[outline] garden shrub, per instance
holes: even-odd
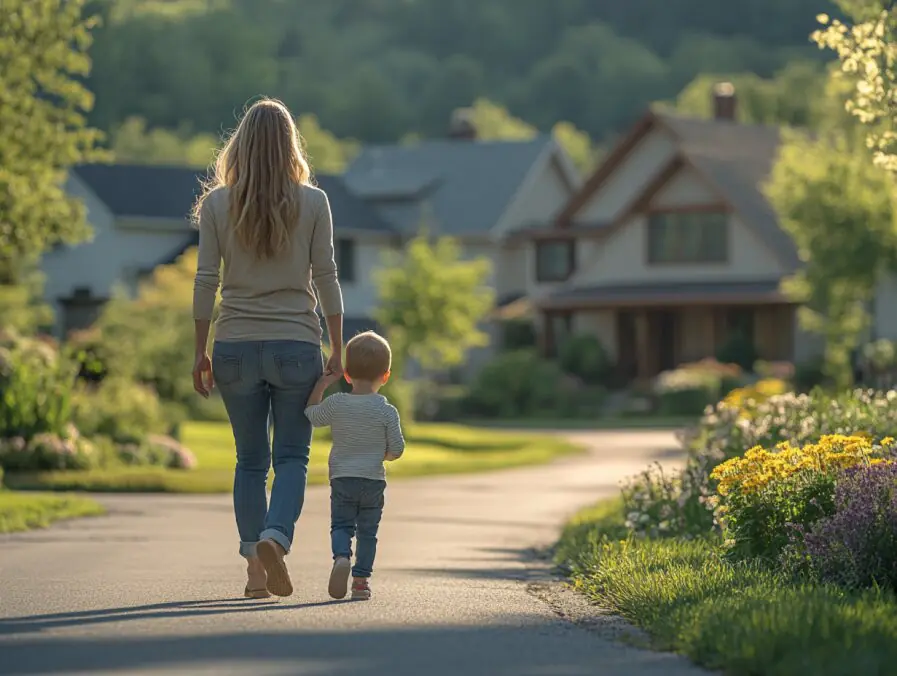
[[[808,574],[820,581],[834,583],[848,588],[879,587],[897,590],[897,465],[891,461],[870,465],[863,465],[846,470],[839,478],[834,493],[834,512],[809,526],[799,526],[794,529],[791,546],[785,557],[785,562],[793,572]]]
[[[564,372],[577,377],[589,384],[601,384],[606,382],[613,368],[613,364],[602,343],[594,336],[590,334],[578,334],[568,339],[561,345],[559,353],[559,364]]]
[[[897,436],[897,392],[878,393],[861,390],[846,393],[833,397],[819,390],[809,394],[786,393],[763,399],[746,398],[736,405],[725,400],[710,408],[695,426],[680,433],[680,442],[688,453],[686,465],[675,478],[679,493],[675,503],[689,516],[687,520],[673,519],[673,524],[688,523],[687,533],[695,533],[702,521],[694,516],[712,507],[711,499],[715,494],[715,483],[709,475],[716,466],[756,446],[771,448],[784,441],[796,446],[817,442],[825,435],[865,433],[879,438]],[[627,512],[640,515],[634,520],[636,532],[645,533],[657,530],[660,522],[657,516],[659,509],[652,507],[650,496],[664,493],[654,486],[643,486],[633,494],[638,498],[627,505]],[[709,511],[704,521],[708,530],[712,527],[712,517]],[[642,475],[637,480],[644,482],[651,479],[651,475]]]
[[[21,437],[29,440],[36,435],[47,433],[61,436],[67,431],[75,382],[75,366],[59,354],[52,339],[34,338],[24,338],[8,333],[0,344],[0,438]]]
[[[717,352],[716,357],[718,361],[722,363],[738,365],[742,369],[746,371],[751,370],[757,358],[757,353],[752,339],[744,331],[736,331],[724,342]]]
[[[741,370],[737,365],[722,364],[713,360],[705,360],[700,362],[685,364],[674,370],[660,374],[656,380],[654,389],[659,402],[659,412],[665,415],[701,415],[707,407],[717,402],[723,394],[740,383]]]
[[[0,466],[6,471],[78,470],[88,468],[99,462],[93,443],[81,436],[73,425],[67,425],[62,434],[47,432],[40,433],[29,438],[18,436],[0,438]]]
[[[559,407],[558,396],[565,378],[559,366],[552,362],[543,359],[533,350],[518,350],[500,354],[481,370],[471,388],[468,406],[473,413],[480,416],[512,418],[523,415],[554,414]]]
[[[794,384],[796,389],[801,392],[809,392],[818,387],[825,385],[827,381],[824,371],[824,363],[822,357],[818,357],[800,363],[795,367],[794,380]]]
[[[502,349],[507,350],[531,349],[537,347],[537,337],[534,325],[532,321],[527,319],[514,319],[503,321],[500,326],[502,345]]]
[[[160,400],[152,389],[117,377],[108,377],[98,385],[80,388],[75,399],[73,415],[76,424],[83,433],[88,436],[100,435],[109,437],[118,444],[141,444],[149,434],[166,432],[166,417]]]
[[[881,462],[890,451],[890,447],[875,444],[867,436],[825,435],[816,443],[795,447],[785,441],[773,449],[753,448],[740,457],[731,459],[712,470],[711,479],[717,481],[716,513],[726,541],[727,553],[734,561],[754,558],[777,559],[789,544],[792,528],[807,528],[820,519],[834,513],[834,491],[840,472],[847,468]]]

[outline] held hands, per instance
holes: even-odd
[[[331,354],[326,363],[324,370],[324,376],[336,375],[336,378],[330,382],[334,382],[340,378],[343,374],[343,367],[341,350],[334,350]]]
[[[193,382],[195,391],[205,398],[209,397],[214,385],[211,360],[207,352],[203,352],[196,354],[193,370]]]
[[[344,376],[341,367],[339,371],[329,371],[325,369],[325,373],[321,377],[317,383],[324,389],[339,381]]]

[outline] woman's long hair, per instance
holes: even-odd
[[[290,112],[281,101],[263,98],[250,107],[217,156],[212,175],[194,209],[194,219],[197,223],[204,201],[216,188],[227,187],[229,196],[229,214],[237,241],[259,259],[275,258],[290,247],[292,232],[300,216],[300,192],[296,186],[311,183],[311,172],[303,150],[302,138]]]

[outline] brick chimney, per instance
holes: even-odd
[[[453,111],[449,125],[448,138],[456,140],[463,140],[472,141],[477,139],[477,130],[473,120],[473,111],[469,108],[460,108]]]
[[[737,115],[737,99],[734,86],[728,82],[720,82],[715,85],[713,89],[713,99],[714,119],[735,122]]]

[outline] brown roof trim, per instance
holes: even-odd
[[[618,143],[605,160],[587,180],[580,190],[571,198],[557,217],[555,223],[556,227],[564,228],[570,225],[574,216],[587,204],[589,200],[606,181],[636,146],[650,131],[654,126],[658,118],[650,109],[634,126],[624,138]]]
[[[744,295],[740,294],[726,295],[709,295],[705,297],[694,297],[683,300],[647,296],[637,299],[602,300],[592,301],[587,299],[551,301],[547,299],[537,303],[537,307],[541,311],[563,310],[568,311],[579,311],[605,309],[640,307],[676,307],[738,305],[771,305],[794,304],[779,292],[769,294],[760,294]]]

